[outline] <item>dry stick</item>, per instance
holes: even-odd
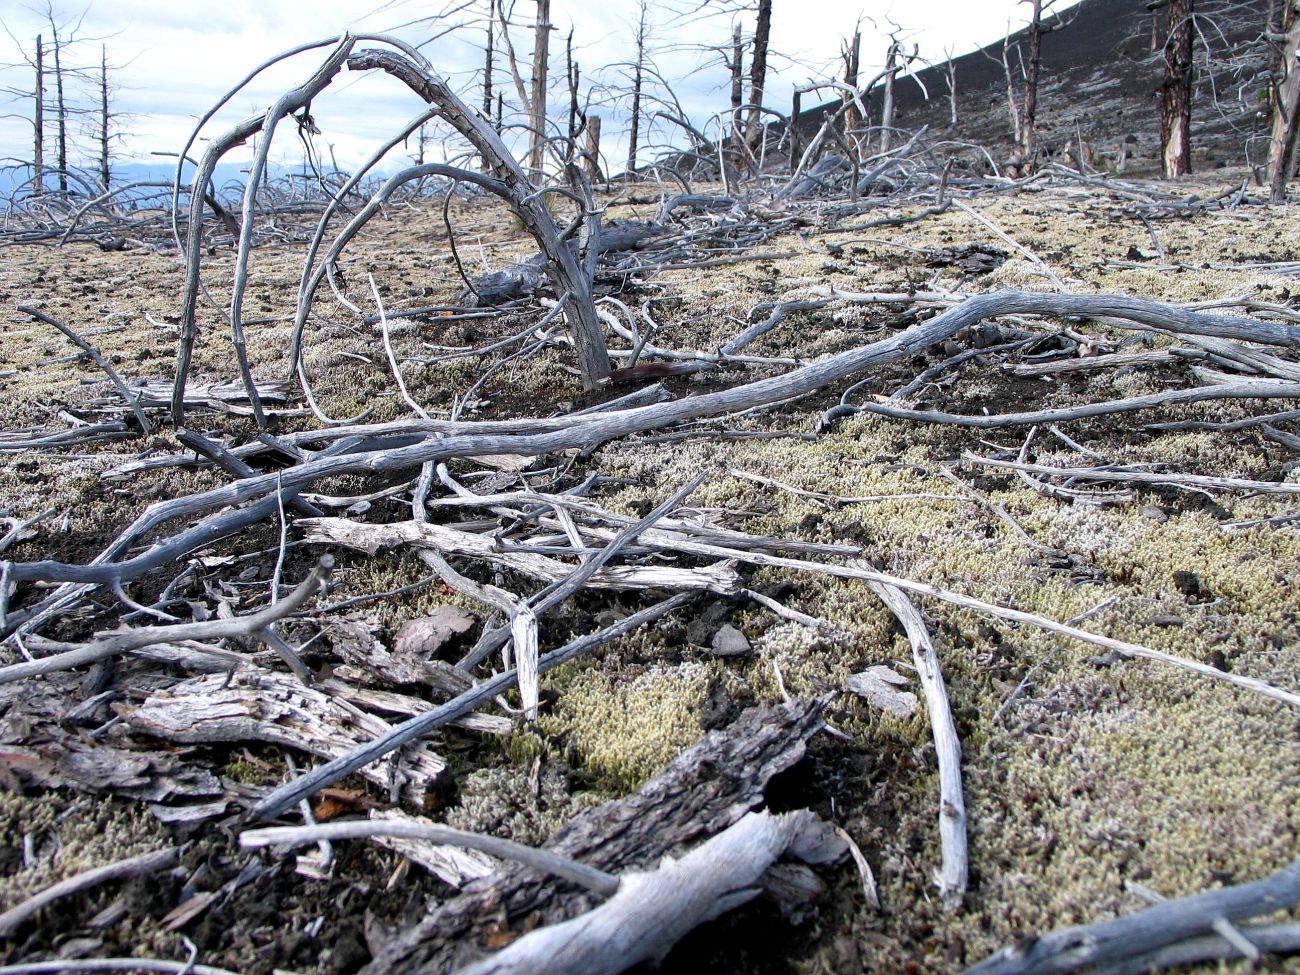
[[[183,430],[176,434],[178,441],[216,464],[237,479],[257,476],[258,472],[253,468],[221,445],[194,431]],[[288,502],[294,510],[308,517],[318,517],[324,514],[321,510],[295,494]]]
[[[527,605],[535,618],[549,611],[587,582],[620,551],[664,517],[683,500],[696,490],[707,476],[707,472],[702,472],[634,525],[621,531],[599,552],[587,559],[570,575],[553,583],[530,599]],[[515,621],[524,605],[520,604],[512,614],[510,626],[483,633],[472,652],[457,665],[468,670],[506,642],[515,632]],[[536,622],[534,617],[532,628],[535,635]]]
[[[674,944],[700,924],[750,901],[762,891],[761,877],[777,858],[787,852],[822,863],[833,859],[835,849],[815,834],[820,822],[808,809],[786,813],[750,812],[718,834],[678,858],[664,857],[655,870],[624,872],[617,892],[603,904],[568,920],[538,928],[461,971],[460,975],[555,975],[580,972],[590,975],[615,975],[643,960],[663,957]]]
[[[908,409],[881,403],[865,402],[851,408],[856,411],[874,413],[892,418],[928,423],[984,428],[1046,424],[1140,410],[1169,405],[1219,399],[1241,399],[1300,398],[1300,383],[1268,383],[1250,381],[1241,383],[1190,388],[1084,405],[1018,413],[980,416]]]
[[[868,583],[868,587],[879,597],[903,625],[912,648],[913,658],[924,692],[936,749],[940,783],[939,827],[943,863],[936,877],[942,903],[947,911],[959,908],[966,892],[968,871],[966,819],[961,770],[961,745],[954,723],[946,689],[931,636],[920,613],[903,592],[897,587],[878,583]]]
[[[671,539],[660,541],[660,545],[691,554],[730,558],[740,562],[828,574],[836,577],[881,583],[1013,622],[1022,623],[1129,656],[1136,656],[1159,661],[1233,684],[1300,708],[1300,694],[1284,690],[1264,681],[1216,669],[1205,664],[1160,651],[1093,633],[1034,614],[987,602],[935,586],[884,573],[860,562],[846,565],[814,562],[771,555],[741,548],[731,549],[716,545]],[[1293,485],[1299,493],[1300,485]]]
[[[211,640],[242,636],[256,636],[263,639],[268,626],[301,608],[312,597],[323,582],[327,581],[334,565],[333,557],[325,554],[304,581],[283,600],[256,613],[227,619],[130,629],[112,633],[92,643],[61,653],[0,668],[0,684],[83,665],[152,645],[187,640]]]
[[[143,971],[164,973],[164,975],[241,975],[228,969],[193,963],[193,961],[177,962],[161,959],[124,957],[115,958],[62,959],[54,961],[31,962],[5,966],[0,966],[0,975],[65,975],[72,972],[94,972],[103,971],[136,972]]]
[[[377,309],[385,353],[402,398],[421,419],[432,419],[422,406],[412,398],[406,386],[402,372],[392,346],[386,314],[373,275],[368,273],[367,277]]]
[[[273,818],[296,804],[299,800],[335,783],[361,768],[458,717],[465,715],[482,703],[510,689],[516,683],[517,673],[513,669],[495,676],[430,711],[403,722],[381,737],[349,754],[333,760],[278,788],[255,805],[248,815],[253,821]],[[693,598],[693,594],[680,593],[640,611],[595,633],[584,636],[540,657],[537,664],[539,674],[582,656],[599,646],[684,605]]]
[[[588,450],[609,440],[687,420],[748,409],[816,391],[860,371],[905,359],[986,318],[1009,314],[1040,314],[1058,316],[1109,316],[1148,326],[1285,346],[1300,346],[1300,332],[1288,325],[1178,310],[1158,302],[1123,296],[1068,296],[1020,292],[999,292],[975,296],[933,318],[878,341],[774,377],[682,400],[581,418],[563,417],[524,424],[524,429],[548,431],[535,434],[498,434],[487,431],[520,430],[519,422],[445,425],[421,421],[413,429],[455,431],[452,435],[407,446],[320,457],[281,472],[285,489],[301,490],[317,480],[341,474],[378,473],[419,467],[426,462],[479,455],[508,453],[535,455],[570,449]],[[108,562],[146,532],[170,520],[263,496],[277,487],[277,475],[261,475],[186,497],[155,503],[117,538],[95,562]],[[13,565],[13,581],[81,581],[98,576],[86,566],[45,562]]]
[[[56,319],[28,305],[18,305],[17,310],[56,328],[90,356],[111,381],[128,406],[133,411],[142,430],[146,434],[152,433],[152,427],[141,405],[118,374],[96,349],[69,327]]]
[[[1131,956],[1123,960],[1089,969],[1090,975],[1147,975],[1151,972],[1208,961],[1237,959],[1245,956],[1233,945],[1218,935],[1192,938],[1161,949]],[[1238,929],[1258,951],[1279,954],[1300,954],[1300,922],[1240,926]]]
[[[961,458],[964,462],[993,467],[1087,480],[1183,485],[1199,488],[1226,490],[1243,490],[1277,494],[1300,494],[1300,483],[1263,481],[1215,476],[1130,470],[1122,467],[1063,468],[1037,464],[998,460],[964,452]]]
[[[1003,950],[965,971],[967,975],[1043,975],[1126,962],[1132,956],[1161,949],[1212,931],[1216,920],[1236,921],[1281,910],[1300,902],[1300,859],[1262,880],[1166,901],[1134,914],[1089,925],[1061,929]]]
[[[961,201],[953,198],[953,204],[974,218],[994,233],[1038,268],[1057,289],[1060,293],[1068,293],[1068,289],[1055,272],[1038,257],[1002,230],[988,218]]]
[[[185,246],[186,274],[181,313],[181,329],[172,399],[173,422],[178,428],[184,425],[184,392],[198,333],[197,304],[200,287],[203,211],[202,189],[211,178],[220,159],[229,149],[241,144],[261,130],[269,114],[264,112],[244,120],[210,143],[200,161],[191,185],[201,192],[191,192],[189,221]],[[284,96],[277,104],[286,112],[301,108],[330,83],[355,43],[353,35],[344,34],[316,73],[308,82]],[[241,359],[241,371],[251,399],[258,404],[257,391],[252,385],[245,350],[236,347]],[[243,238],[244,231],[251,234],[251,227],[241,228],[241,257],[237,271],[237,287],[240,273],[247,277],[247,253]],[[249,191],[255,190],[255,174],[249,177]],[[251,222],[251,212],[245,212],[245,220]],[[255,408],[261,420],[259,403]]]
[[[0,915],[0,938],[7,938],[22,924],[34,917],[41,909],[64,897],[90,889],[108,881],[132,878],[154,873],[173,866],[177,861],[179,851],[175,848],[165,848],[84,871],[57,883],[32,896]]]
[[[423,841],[477,850],[498,858],[513,860],[577,884],[602,896],[610,896],[619,889],[619,880],[615,875],[559,855],[547,849],[532,847],[510,840],[439,825],[398,821],[363,820],[338,822],[301,827],[273,827],[245,830],[238,837],[242,848],[260,848],[275,845],[301,845],[319,842],[384,836]]]

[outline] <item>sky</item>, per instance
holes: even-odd
[[[64,35],[81,39],[65,52],[69,64],[98,66],[102,47],[106,47],[115,91],[111,110],[121,114],[122,136],[113,149],[116,161],[157,162],[156,153],[179,152],[198,119],[257,66],[291,48],[349,31],[388,32],[418,46],[433,65],[474,106],[481,103],[485,0],[197,0],[84,0],[79,5],[52,0],[53,14]],[[839,46],[861,18],[863,81],[882,65],[890,30],[935,62],[993,41],[1024,24],[1028,5],[1014,0],[876,0],[858,7],[850,0],[774,0],[766,105],[788,113],[794,87],[838,75]],[[638,0],[552,0],[552,107],[568,97],[561,93],[564,42],[572,29],[574,57],[581,67],[584,89],[594,84],[589,111],[603,117],[602,147],[612,172],[623,169],[629,102],[626,64],[633,60]],[[737,19],[748,38],[754,30],[753,3],[730,2],[741,14],[726,13],[719,0],[679,0],[673,5],[702,10],[708,16],[674,17],[667,4],[649,1],[649,52],[692,123],[710,135],[719,131],[716,113],[729,107],[729,75],[719,55],[706,48],[728,46]],[[313,139],[315,151],[345,170],[355,166],[421,110],[423,104],[392,78],[344,71],[311,108],[320,135]],[[265,108],[312,73],[328,48],[297,55],[267,70],[235,95],[203,132],[209,138]],[[43,1],[17,0],[0,17],[8,36],[0,35],[0,64],[0,88],[29,92],[33,83],[30,62],[36,34],[51,35]],[[31,98],[0,96],[0,160],[31,159]],[[513,37],[520,59],[531,59],[534,2],[516,0]],[[297,166],[305,152],[294,125],[277,134],[271,157],[282,165]],[[455,155],[460,147],[453,135],[428,147],[429,159]],[[659,122],[642,163],[674,136],[669,125]],[[499,58],[497,83],[510,97],[515,89]],[[239,163],[251,158],[251,149],[241,147],[225,158]],[[391,157],[384,168],[390,171],[402,163]]]

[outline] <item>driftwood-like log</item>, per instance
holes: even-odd
[[[663,773],[628,797],[579,814],[547,843],[544,848],[611,873],[650,868],[666,855],[726,830],[759,804],[769,779],[802,759],[806,741],[820,726],[820,702],[801,701],[749,709],[728,728],[712,732],[672,762]],[[442,904],[423,920],[381,945],[364,971],[368,975],[450,971],[478,959],[490,937],[499,936],[502,916],[509,927],[564,921],[593,907],[590,893],[563,887],[528,867],[511,865],[492,877],[471,884],[461,895]]]
[[[760,879],[777,858],[812,838],[817,855],[815,833],[826,825],[808,809],[780,815],[753,811],[718,835],[678,859],[665,858],[658,868],[645,872],[629,872],[620,877],[618,891],[609,901],[578,917],[530,932],[500,951],[463,970],[461,975],[565,975],[576,971],[589,975],[615,975],[644,960],[661,960],[682,937],[696,927],[751,900],[761,892]],[[840,854],[846,851],[842,841],[837,841]]]
[[[1215,932],[1215,925],[1270,914],[1300,902],[1300,858],[1263,880],[1160,902],[1138,913],[1093,924],[1061,929],[1006,948],[965,971],[967,975],[1048,975],[1105,966]]]
[[[328,695],[303,685],[289,676],[265,672],[237,673],[232,677],[209,675],[188,680],[156,693],[127,715],[133,729],[167,740],[189,744],[260,741],[307,752],[331,760],[390,730],[390,726],[379,718],[358,709],[342,706]],[[399,770],[382,765],[363,770],[362,774],[384,789],[400,783],[405,799],[422,808],[427,793],[448,766],[426,743],[415,743],[404,750]]]

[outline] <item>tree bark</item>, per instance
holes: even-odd
[[[586,157],[584,170],[588,178],[594,181],[600,178],[599,154],[600,150],[601,120],[600,116],[588,116],[586,120],[587,139],[586,150]]]
[[[771,24],[772,0],[759,0],[756,30],[754,41],[751,69],[749,102],[751,106],[746,124],[746,138],[751,149],[758,148],[764,136],[760,109],[763,102]]]
[[[639,17],[636,35],[636,58],[634,63],[633,90],[629,143],[626,171],[630,177],[635,173],[640,121],[647,10],[647,3],[643,0],[639,6]]]
[[[539,178],[544,166],[546,134],[547,81],[549,51],[550,13],[550,0],[537,0],[538,7],[535,28],[535,43],[533,63],[531,111],[532,143],[530,158],[530,167],[535,178]]]
[[[742,36],[740,24],[736,23],[733,28],[732,55],[730,64],[731,78],[730,100],[731,104],[731,145],[738,150],[742,141],[741,132],[740,109],[743,104],[743,57]]]
[[[901,49],[897,40],[891,36],[885,67],[884,90],[881,125],[880,152],[884,153],[889,151],[891,140],[894,110],[894,89],[895,79],[898,69],[897,59]]]
[[[860,67],[861,31],[856,29],[852,39],[842,52],[842,57],[845,67],[844,79],[845,84],[857,90]],[[851,146],[857,145],[854,133],[865,120],[859,118],[855,99],[852,93],[846,91],[841,94],[845,106],[843,116],[843,132],[845,144]]]
[[[1191,172],[1190,129],[1192,94],[1192,28],[1193,0],[1170,0],[1168,7],[1168,31],[1164,49],[1165,77],[1161,89],[1161,131],[1163,172],[1166,177],[1184,176]]]
[[[1296,64],[1300,52],[1300,21],[1292,4],[1287,2],[1276,34],[1286,33],[1278,63],[1274,84],[1268,166],[1271,203],[1278,204],[1286,201],[1286,188],[1295,167],[1295,152],[1300,123],[1300,65]]]
[[[34,95],[34,163],[33,196],[40,196],[43,190],[44,148],[44,53],[42,36],[38,35],[36,39],[35,65],[36,75]]]
[[[495,25],[494,21],[496,0],[489,0],[489,8],[487,22],[483,84],[482,112],[484,119],[490,122],[492,118],[493,96],[494,48]],[[485,174],[491,169],[487,157],[481,157],[481,169]]]
[[[1032,15],[1029,38],[1029,58],[1026,73],[1026,80],[1022,122],[1020,127],[1021,133],[1021,145],[1025,172],[1033,171],[1036,151],[1035,127],[1038,89],[1041,59],[1042,19],[1042,0],[1032,0]]]
[[[100,156],[99,160],[100,180],[105,193],[109,190],[110,176],[110,156],[109,152],[110,130],[109,95],[108,87],[106,46],[101,46],[100,108]]]
[[[52,33],[54,41],[52,51],[54,60],[56,96],[56,160],[59,172],[58,177],[60,191],[65,194],[68,190],[67,167],[67,125],[64,78],[61,62],[61,45],[56,27],[52,25]]]

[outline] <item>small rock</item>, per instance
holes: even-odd
[[[1141,515],[1158,523],[1165,523],[1168,519],[1168,515],[1164,510],[1157,506],[1151,505],[1140,507],[1139,512]]]
[[[850,675],[845,684],[847,690],[864,698],[873,705],[883,710],[901,717],[908,717],[914,714],[918,706],[918,698],[914,693],[898,689],[909,684],[910,680],[885,665],[876,665],[861,673]]]
[[[400,627],[394,639],[393,653],[400,656],[431,657],[445,643],[457,635],[464,633],[474,625],[475,617],[466,610],[455,606],[445,605],[437,608],[428,616],[408,621]]]
[[[750,642],[740,630],[729,624],[725,624],[714,634],[711,645],[711,652],[716,656],[724,657],[748,654],[751,650]]]
[[[1190,599],[1203,595],[1204,591],[1198,576],[1193,572],[1186,570],[1176,570],[1173,574],[1173,584],[1180,593]]]

